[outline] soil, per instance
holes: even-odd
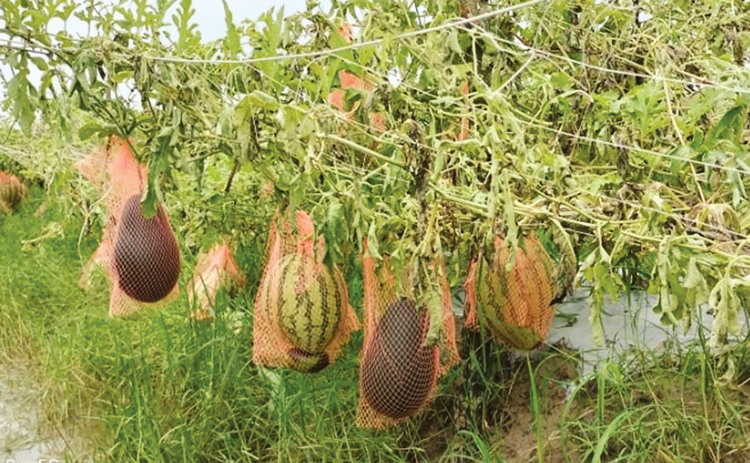
[[[566,460],[561,444],[560,425],[566,400],[568,383],[576,378],[578,374],[577,362],[561,353],[554,351],[530,360],[535,373],[535,381],[538,393],[541,416],[540,436],[545,463],[554,463],[574,462],[579,460],[578,455],[569,453]],[[517,380],[513,385],[513,393],[509,395],[505,408],[509,417],[505,434],[501,440],[500,453],[507,463],[524,463],[537,461],[537,435],[534,415],[531,409],[531,395],[532,387],[527,363],[521,359],[517,366]]]
[[[488,451],[498,462],[517,463],[537,462],[537,437],[534,414],[531,409],[532,387],[528,364],[534,371],[541,419],[540,434],[545,463],[578,462],[578,455],[570,454],[564,459],[560,436],[560,421],[565,406],[568,386],[578,375],[580,360],[563,344],[544,351],[536,351],[529,354],[519,354],[496,348],[491,341],[483,342],[477,334],[460,330],[462,334],[461,347],[462,359],[470,355],[490,364],[481,369],[475,368],[466,362],[447,378],[439,396],[420,420],[419,436],[404,436],[404,438],[417,440],[422,448],[426,449],[426,455],[415,456],[412,461],[437,461],[449,450],[476,446],[469,434],[478,431],[485,436],[492,436]],[[489,383],[503,386],[499,394],[488,394],[484,385]],[[575,404],[570,412],[575,414]],[[478,374],[482,369],[484,377]]]

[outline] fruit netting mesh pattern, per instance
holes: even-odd
[[[315,243],[314,226],[308,214],[302,211],[295,213],[295,227],[277,211],[271,221],[264,272],[259,285],[254,305],[253,361],[257,364],[269,367],[288,368],[311,373],[319,371],[335,361],[343,346],[349,339],[352,331],[359,329],[359,323],[355,313],[349,304],[348,291],[342,275],[337,267],[330,268],[322,262],[325,250],[325,243],[322,235]]]
[[[502,238],[496,237],[494,245],[494,255],[488,262],[482,254],[470,265],[466,285],[466,327],[476,329],[482,323],[498,342],[515,349],[530,350],[537,347],[546,340],[553,320],[555,309],[552,304],[553,290],[550,277],[554,264],[535,235],[530,235],[519,243],[514,263],[510,269],[507,268],[510,254]]]
[[[86,288],[90,286],[89,280],[92,268],[96,265],[102,265],[112,284],[109,310],[110,316],[125,316],[145,308],[155,307],[170,300],[178,294],[178,281],[181,268],[179,247],[163,206],[158,203],[156,215],[148,220],[144,215],[140,203],[147,179],[146,169],[137,162],[125,141],[112,137],[105,148],[99,149],[77,163],[76,167],[94,186],[101,194],[106,210],[106,218],[102,242],[82,274],[81,285]]]
[[[444,374],[459,361],[455,330],[455,325],[450,292],[442,263],[435,264],[435,275],[438,275],[440,313],[442,317],[444,335],[440,344],[428,347],[424,346],[430,323],[429,311],[424,307],[417,308],[407,272],[402,271],[395,277],[386,258],[379,267],[374,258],[366,255],[363,259],[364,271],[364,342],[360,367],[359,403],[357,415],[357,425],[364,428],[382,429],[402,422],[424,410],[435,397],[439,377]]]
[[[18,177],[5,171],[0,171],[0,210],[8,214],[16,210],[20,205],[27,193],[27,187],[20,181]]]
[[[195,267],[194,275],[187,288],[188,300],[190,307],[195,309],[190,314],[191,318],[200,321],[212,321],[215,317],[214,306],[219,289],[224,288],[231,292],[246,285],[246,277],[240,270],[233,256],[229,244],[220,244],[214,246],[207,252],[200,255]]]

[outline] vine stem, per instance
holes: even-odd
[[[235,158],[234,163],[232,169],[228,177],[227,183],[225,187],[224,192],[227,193],[229,192],[232,186],[233,180],[236,174],[239,169],[240,165],[239,161]]]
[[[666,81],[663,81],[663,83],[665,94],[665,98],[668,110],[673,127],[682,145],[685,145],[685,141],[681,131],[677,123],[675,115],[672,107],[670,94],[668,85]],[[690,164],[692,176],[701,198],[701,201],[705,203],[706,199],[697,174],[694,164]]]
[[[347,46],[330,49],[304,53],[271,56],[237,60],[217,59],[195,59],[166,56],[152,56],[144,55],[144,57],[156,61],[160,61],[185,64],[225,64],[246,65],[264,62],[323,57],[339,54],[344,51],[379,45],[387,39],[380,38],[352,44]],[[481,21],[546,2],[548,0],[531,0],[524,3],[509,6],[471,17],[453,21],[449,21],[434,27],[419,29],[396,35],[388,40],[400,41],[468,24],[474,24]]]
[[[372,157],[382,161],[406,170],[406,165],[400,162],[376,152],[375,151],[339,136],[332,134],[319,133],[318,136],[322,138],[328,139],[348,146]]]

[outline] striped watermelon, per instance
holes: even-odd
[[[305,354],[311,357],[319,358],[334,336],[341,320],[344,295],[340,277],[321,264],[314,262],[312,258],[302,254],[292,254],[283,258],[279,264],[276,283],[278,291],[278,315],[282,330],[288,339],[298,350],[289,354],[296,358],[305,358]]]
[[[496,255],[492,262],[481,259],[476,277],[476,298],[485,323],[497,340],[513,348],[528,350],[535,348],[546,339],[554,315],[553,298],[553,285],[550,277],[551,259],[535,235],[531,235],[524,240],[515,257],[515,262],[511,270],[505,269],[509,259],[508,251],[499,237],[496,243]]]

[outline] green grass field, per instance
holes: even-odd
[[[76,286],[81,268],[98,245],[99,229],[82,229],[83,219],[63,196],[34,189],[19,214],[0,218],[0,360],[5,367],[24,366],[44,391],[43,408],[49,427],[69,430],[86,441],[86,453],[69,452],[73,462],[77,455],[97,461],[190,462],[522,462],[603,461],[666,462],[743,462],[750,458],[747,428],[750,404],[750,366],[745,342],[721,356],[708,356],[701,342],[686,348],[669,347],[663,352],[636,351],[606,363],[591,377],[578,377],[574,354],[555,351],[520,359],[478,335],[464,332],[461,341],[463,363],[442,380],[438,397],[427,412],[391,430],[374,432],[355,427],[358,384],[358,355],[363,335],[357,333],[338,362],[317,375],[259,368],[251,362],[253,282],[232,301],[223,293],[217,303],[217,320],[211,324],[189,322],[184,298],[165,308],[125,319],[108,318],[108,286],[100,271],[89,294]],[[259,270],[262,245],[256,249],[240,250],[237,260],[251,276]],[[361,281],[355,270],[349,278],[353,304],[361,314]],[[720,385],[721,375],[731,366],[740,382]],[[189,276],[194,257],[185,254],[183,280]]]

